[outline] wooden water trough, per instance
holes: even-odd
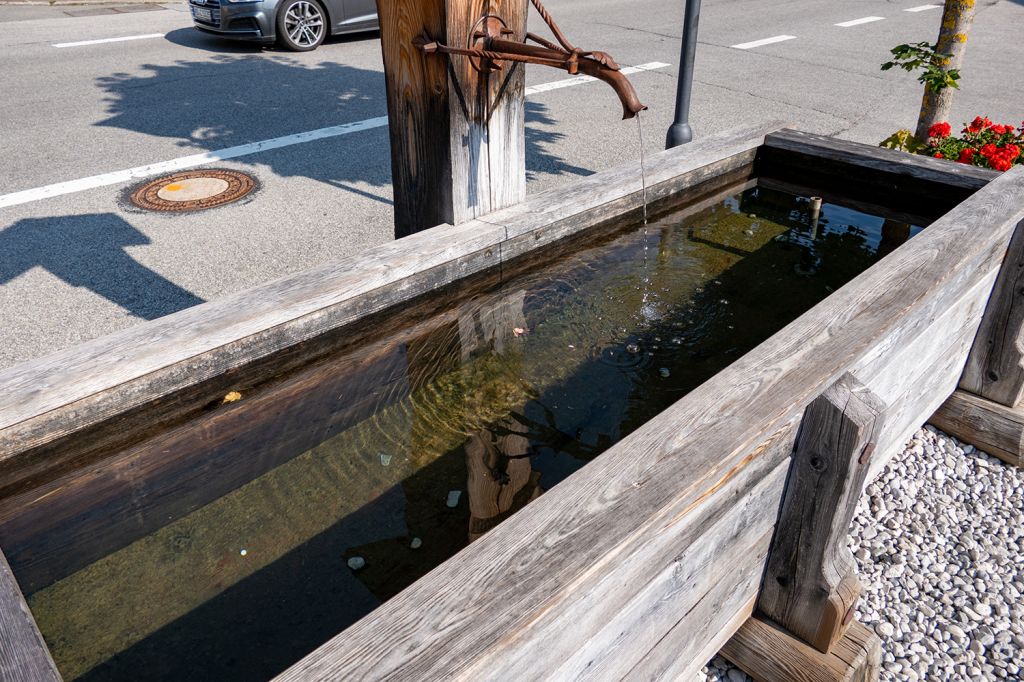
[[[1024,168],[1002,174],[772,127],[723,134],[655,156],[647,165],[648,197],[656,205],[701,203],[755,181],[770,186],[841,186],[846,196],[868,207],[896,194],[908,216],[939,217],[927,229],[516,515],[283,673],[279,680],[346,679],[687,679],[720,650],[759,680],[870,679],[877,675],[881,643],[851,618],[859,588],[845,539],[862,486],[956,390],[969,358],[981,353],[1013,366],[1016,396],[1024,383],[1016,345],[978,340],[1020,338],[1021,316],[1014,313],[1020,254],[1000,274],[1009,246],[1024,241]],[[365,324],[431,291],[583,237],[611,221],[639,213],[643,194],[635,164],[576,180],[573,193],[548,192],[479,220],[437,227],[355,256],[0,372],[0,499],[87,467],[101,468],[105,452],[181,424],[239,385],[260,386],[259,376],[286,376],[322,356],[342,339],[366,333]],[[0,563],[0,679],[51,680],[59,677],[6,562]],[[280,461],[248,462],[240,474],[253,479]]]

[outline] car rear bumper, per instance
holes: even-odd
[[[273,42],[275,37],[274,18],[267,11],[263,2],[230,3],[226,1],[212,0],[190,0],[189,4],[192,15],[194,27],[202,32],[227,38],[265,43]]]

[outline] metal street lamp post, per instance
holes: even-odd
[[[700,8],[701,0],[686,0],[677,91],[676,109],[674,123],[668,130],[666,148],[672,148],[690,142],[693,138],[693,131],[688,121],[693,80],[693,69],[697,43]]]

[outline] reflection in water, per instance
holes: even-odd
[[[678,213],[600,240],[545,265],[464,286],[453,306],[446,291],[406,312],[402,322],[377,321],[376,338],[262,386],[241,390],[243,400],[214,407],[191,423],[159,434],[108,456],[103,462],[0,500],[0,539],[62,672],[69,679],[175,679],[250,680],[273,676],[404,588],[582,466],[849,280],[916,229],[885,227],[882,219],[826,203],[815,222],[807,199],[755,187],[698,212]]]
[[[541,494],[540,473],[533,470],[530,460],[530,447],[526,428],[513,417],[501,421],[490,429],[473,434],[465,446],[467,467],[470,516],[469,525],[469,541],[475,540],[502,521],[510,514],[521,508]]]

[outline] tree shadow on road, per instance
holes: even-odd
[[[261,53],[259,46],[237,45],[185,29],[171,33],[168,37],[183,44],[198,42],[230,52],[168,64],[145,64],[142,73],[117,73],[97,79],[98,86],[106,92],[107,117],[96,125],[122,129],[158,137],[176,139],[184,154],[222,149],[297,133],[386,116],[387,112],[383,72],[327,61],[309,64],[285,53]],[[286,149],[239,157],[233,161],[265,167],[280,177],[305,177],[390,204],[391,167],[387,128],[383,126],[345,136],[340,146],[337,138],[305,143]],[[591,171],[569,164],[546,147],[561,138],[556,121],[540,102],[527,102],[527,166],[530,173],[587,175]]]
[[[36,267],[40,267],[72,286],[86,288],[146,320],[154,319],[204,302],[201,298],[182,288],[135,260],[126,252],[126,247],[150,244],[150,238],[113,213],[102,213],[21,220],[0,232],[0,286]]]

